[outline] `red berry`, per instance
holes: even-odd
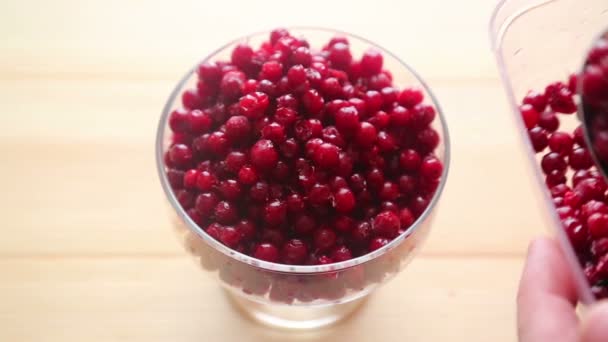
[[[559,126],[559,120],[554,112],[548,111],[544,111],[546,112],[541,113],[539,118],[538,125],[543,128],[547,130],[549,132],[553,132],[557,130]]]
[[[550,136],[548,144],[551,151],[555,152],[563,156],[569,155],[572,149],[574,141],[570,134],[563,132],[555,132]]]
[[[278,161],[278,154],[274,147],[273,143],[269,140],[262,139],[264,140],[260,140],[253,145],[251,149],[250,154],[251,161],[254,167],[258,169],[267,171],[275,167]]]
[[[234,223],[237,219],[237,211],[235,207],[230,202],[224,201],[220,201],[216,206],[214,211],[215,217],[219,223],[224,224],[229,224]]]
[[[339,262],[346,261],[352,259],[352,254],[350,250],[346,247],[344,246],[340,246],[333,249],[330,255],[334,262]]]
[[[548,145],[548,136],[547,131],[540,127],[534,127],[529,131],[529,135],[532,145],[536,152],[542,152]]]
[[[390,241],[389,239],[381,237],[378,237],[371,240],[368,247],[370,251],[374,251],[383,247],[389,243]]]
[[[421,89],[413,87],[409,87],[411,88],[406,88],[401,91],[398,96],[398,100],[399,104],[408,108],[411,108],[418,104],[422,102],[424,98],[424,95]]]
[[[539,113],[533,106],[528,104],[525,104],[520,106],[520,110],[522,117],[522,118],[527,129],[531,129],[537,125],[539,121],[540,117]]]
[[[279,256],[279,252],[277,248],[273,244],[265,242],[258,245],[254,251],[253,256],[258,259],[270,262],[278,262]]]
[[[341,133],[345,135],[351,135],[357,132],[359,125],[359,114],[357,110],[354,106],[348,106],[340,108],[336,113],[334,117],[336,126]]]
[[[372,230],[375,235],[384,237],[389,238],[393,238],[398,235],[399,231],[401,227],[400,219],[394,212],[390,211],[383,211],[374,218],[372,222]]]
[[[427,156],[422,162],[420,168],[420,174],[423,178],[428,179],[438,179],[441,175],[443,171],[443,164],[436,157],[432,156]]]
[[[321,167],[327,169],[335,168],[339,162],[339,149],[335,145],[328,143],[323,143],[316,148],[313,153],[312,157],[316,164]]]
[[[361,59],[361,72],[363,76],[369,76],[374,75],[378,73],[382,70],[383,60],[381,53],[374,49],[368,49],[363,55]]]
[[[327,250],[334,246],[336,239],[336,235],[332,229],[326,228],[322,228],[315,231],[314,236],[314,242],[316,247],[321,250]]]
[[[356,204],[355,197],[349,188],[340,188],[334,195],[334,205],[336,210],[341,213],[347,213],[351,212],[354,208]]]
[[[282,249],[282,261],[287,264],[302,264],[306,259],[308,252],[306,245],[304,242],[298,239],[291,239],[285,243]]]
[[[264,221],[272,226],[276,226],[281,224],[285,222],[287,214],[287,207],[283,201],[278,200],[274,200],[266,205],[264,209]]]

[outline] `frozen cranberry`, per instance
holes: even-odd
[[[416,196],[418,197],[413,198],[410,204],[410,208],[412,211],[416,216],[420,216],[426,209],[427,208],[429,203],[429,199],[421,196]]]
[[[378,74],[373,76],[369,78],[369,82],[368,84],[370,89],[376,90],[380,90],[385,88],[391,86],[391,79],[384,73],[380,73]]]
[[[230,142],[228,140],[225,133],[220,131],[216,131],[209,135],[208,140],[207,138],[206,146],[210,152],[216,156],[221,157],[225,155],[228,151]]]
[[[365,102],[366,109],[368,113],[372,114],[376,112],[382,108],[383,104],[383,99],[381,93],[375,90],[367,90],[363,98]]]
[[[570,241],[576,250],[583,250],[586,248],[588,239],[588,232],[585,226],[584,226],[575,218],[565,218],[562,222]]]
[[[554,112],[548,111],[544,111],[546,112],[541,113],[539,118],[538,125],[543,128],[547,130],[549,132],[553,132],[557,130],[559,126],[559,120]]]
[[[424,95],[421,89],[413,87],[403,89],[400,93],[397,100],[399,104],[408,108],[411,108],[421,103],[424,99]]]
[[[372,222],[372,230],[374,234],[383,237],[392,238],[398,235],[399,230],[401,227],[400,219],[394,212],[390,211],[383,211],[374,218]]]
[[[523,100],[523,103],[526,104],[530,105],[538,112],[536,113],[540,113],[544,112],[547,105],[548,100],[546,95],[545,94],[534,91],[529,91],[526,95]]]
[[[436,157],[432,156],[427,156],[422,162],[420,168],[420,174],[423,178],[430,179],[438,179],[441,175],[443,171],[443,164]]]
[[[183,109],[177,109],[172,112],[169,116],[169,126],[174,133],[186,133],[190,131],[190,126],[189,113],[191,112]]]
[[[295,123],[294,132],[295,138],[303,142],[315,137],[320,137],[322,134],[322,130],[323,128],[321,122],[317,119],[310,119],[306,120],[301,120]]]
[[[251,161],[254,167],[261,170],[269,170],[275,167],[278,161],[278,154],[274,147],[273,143],[269,140],[264,139],[260,140],[253,145],[251,149],[250,154]]]
[[[374,251],[383,247],[387,245],[390,241],[389,239],[381,237],[378,237],[371,240],[368,247],[370,251]]]
[[[404,171],[411,172],[416,172],[420,167],[422,160],[420,154],[416,151],[412,149],[408,149],[402,151],[399,156],[399,164]]]
[[[283,71],[283,67],[281,63],[277,61],[268,61],[263,64],[259,77],[262,79],[266,79],[272,81],[278,81],[282,76]]]
[[[183,174],[183,183],[182,181],[183,186],[187,189],[192,189],[196,188],[197,180],[199,174],[199,170],[195,169],[191,169],[184,173]]]
[[[566,192],[570,191],[570,189],[567,185],[563,184],[562,184],[552,187],[550,190],[552,197],[562,197],[564,196]]]
[[[241,189],[237,181],[232,179],[229,179],[222,181],[219,186],[219,190],[223,198],[232,201],[236,200],[240,195],[241,193]]]
[[[550,150],[559,154],[563,156],[568,156],[572,149],[574,141],[570,134],[563,132],[554,132],[550,137],[548,143]]]
[[[196,199],[195,204],[195,208],[197,212],[201,215],[206,216],[211,214],[215,208],[219,200],[215,194],[211,192],[200,193]]]
[[[199,65],[197,69],[197,73],[200,79],[210,84],[216,84],[221,80],[222,74],[220,67],[216,63],[212,62],[206,62]]]
[[[332,178],[329,184],[332,190],[336,191],[342,188],[346,188],[348,187],[348,183],[345,178],[344,178],[340,176],[336,176]]]
[[[536,152],[542,152],[548,145],[548,135],[546,130],[540,127],[535,127],[531,129],[530,128],[529,135],[532,145]]]
[[[376,141],[377,137],[377,131],[375,127],[371,124],[367,122],[360,122],[356,137],[356,140],[359,145],[363,147],[368,147],[372,145]]]
[[[231,141],[239,141],[248,136],[250,132],[251,126],[249,120],[244,116],[233,116],[226,121],[225,128],[225,134],[227,138]]]
[[[587,169],[593,166],[593,161],[588,151],[584,148],[576,148],[569,154],[569,161],[570,167],[576,170]]]
[[[214,211],[215,217],[219,223],[224,224],[230,224],[235,222],[237,218],[237,211],[235,207],[230,202],[224,201],[220,201],[216,206]]]
[[[566,162],[560,154],[556,152],[550,152],[543,157],[541,162],[541,166],[546,175],[550,173],[550,172],[555,170],[560,171],[564,171],[567,166]]]
[[[390,116],[391,118],[391,123],[396,127],[405,127],[410,125],[414,119],[414,116],[412,112],[404,107],[400,106],[397,106],[392,109]]]
[[[240,98],[238,106],[239,112],[246,117],[250,119],[258,119],[262,117],[269,105],[269,100],[268,96],[264,93],[260,92],[253,92],[255,93],[248,94]]]
[[[241,43],[236,46],[232,51],[231,60],[233,64],[242,69],[247,68],[251,62],[253,55],[253,50],[250,46]]]
[[[183,107],[189,109],[201,109],[205,104],[205,100],[200,97],[199,93],[196,90],[190,89],[183,92],[181,98]]]
[[[332,64],[332,66],[339,68],[345,68],[350,64],[352,60],[352,56],[348,45],[344,43],[336,43],[331,45],[329,49],[329,60]]]
[[[430,127],[422,130],[416,136],[418,148],[422,153],[427,153],[431,152],[437,148],[439,144],[440,140],[439,133],[438,135],[437,131]]]
[[[582,203],[592,199],[598,200],[602,200],[604,196],[606,189],[606,184],[601,180],[593,178],[589,178],[579,182],[574,188],[574,191],[581,196]]]
[[[213,223],[209,225],[205,230],[208,235],[217,240],[219,240],[220,236],[220,232],[222,228],[224,227],[217,223]]]
[[[269,187],[267,183],[262,181],[257,181],[250,189],[250,190],[249,194],[252,199],[259,201],[265,201],[268,197],[269,191]]]
[[[312,187],[308,195],[309,202],[313,205],[319,206],[329,202],[331,198],[331,191],[328,185],[320,184],[316,184],[312,186]]]
[[[335,145],[328,143],[323,143],[314,150],[312,157],[316,164],[321,167],[326,169],[330,169],[336,167],[339,162],[339,149]]]
[[[185,186],[184,185],[184,179],[185,175],[184,171],[173,169],[169,169],[167,172],[167,178],[170,185],[172,189],[176,190],[180,189]]]
[[[578,125],[573,132],[573,138],[576,144],[577,144],[581,147],[585,147],[586,145],[586,143],[582,126]]]
[[[298,239],[291,239],[285,243],[282,249],[282,261],[286,264],[302,264],[306,258],[308,254],[307,248],[305,243]]]
[[[415,218],[412,212],[407,208],[404,208],[399,212],[399,216],[401,225],[401,229],[405,229],[409,227],[414,223],[415,219]]]
[[[173,165],[180,168],[186,168],[191,165],[193,158],[192,150],[187,145],[181,144],[174,144],[169,150],[169,157]]]
[[[389,133],[385,131],[380,131],[377,135],[377,145],[380,149],[381,151],[385,152],[389,152],[395,150],[398,146],[397,147],[397,142],[393,136]]]
[[[341,188],[335,192],[334,197],[334,205],[336,210],[341,213],[347,213],[351,212],[354,208],[356,204],[355,197],[350,189],[346,188]]]
[[[608,214],[600,213],[595,213],[587,218],[587,224],[590,235],[594,238],[603,238],[608,237]]]
[[[352,259],[352,255],[351,250],[344,246],[340,246],[335,248],[334,248],[331,253],[331,257],[334,262],[339,262],[346,261]]]
[[[309,233],[315,230],[317,226],[317,224],[315,220],[312,216],[308,215],[304,215],[298,216],[294,223],[294,230],[299,234],[304,235]],[[288,206],[289,208],[289,203]]]
[[[210,190],[216,185],[217,181],[216,177],[211,173],[208,171],[201,171],[197,176],[196,182],[196,186],[199,190],[204,191],[208,191]]]
[[[399,186],[395,183],[389,181],[385,182],[384,182],[381,188],[379,193],[380,199],[387,201],[393,201],[397,199],[399,195]]]
[[[390,108],[397,100],[398,93],[396,89],[392,87],[388,86],[383,88],[380,91],[383,98],[384,106],[388,107]]]
[[[275,226],[279,225],[285,222],[287,213],[287,207],[284,201],[276,200],[266,204],[264,211],[264,221],[270,225]]]
[[[525,104],[520,106],[520,110],[522,117],[522,118],[527,129],[530,129],[534,127],[538,124],[540,118],[540,114],[539,113],[533,106],[528,104]]]
[[[270,262],[277,262],[279,258],[279,252],[277,248],[273,244],[265,242],[258,245],[254,251],[253,256],[258,259]]]
[[[344,138],[343,138],[341,133],[339,132],[335,126],[326,126],[322,131],[322,138],[325,142],[330,143],[339,147],[344,147],[346,144]]]
[[[604,256],[608,254],[608,238],[600,238],[592,242],[591,251],[594,256],[599,257]]]
[[[322,228],[315,231],[314,236],[314,243],[317,248],[321,250],[327,250],[334,246],[336,239],[336,235],[334,231],[328,228]]]
[[[374,75],[378,73],[382,70],[383,60],[381,53],[374,49],[368,49],[363,55],[361,59],[361,74],[364,76],[369,76]]]
[[[245,74],[239,71],[229,71],[223,75],[220,85],[220,90],[223,96],[227,99],[235,99],[239,97],[242,93],[242,87],[246,79]]]
[[[258,176],[257,173],[253,167],[246,165],[241,168],[238,173],[238,180],[241,184],[246,185],[250,185],[254,183],[258,180]]]
[[[378,111],[373,117],[369,119],[369,122],[373,125],[378,129],[382,129],[388,127],[388,126],[390,122],[390,115],[383,111]]]
[[[351,135],[357,132],[359,125],[359,114],[357,110],[354,106],[348,106],[340,108],[336,113],[334,117],[336,126],[341,133],[345,135]]]
[[[563,184],[566,183],[567,179],[565,175],[565,170],[553,170],[546,175],[546,183],[548,187],[552,187],[559,184]]]
[[[192,208],[194,204],[194,197],[192,193],[186,190],[177,190],[175,193],[177,200],[183,208],[187,210],[188,209]]]
[[[324,101],[323,97],[319,94],[317,90],[313,89],[310,89],[303,94],[302,99],[302,103],[307,111],[312,115],[317,115],[323,110],[324,106]]]
[[[573,94],[564,84],[564,87],[557,90],[549,93],[549,104],[553,110],[560,113],[569,114],[576,112],[577,108],[576,104],[574,101]]]
[[[220,234],[219,238],[222,243],[229,247],[233,248],[237,246],[241,240],[242,236],[239,231],[235,228],[231,226],[225,226],[221,231],[220,229]]]

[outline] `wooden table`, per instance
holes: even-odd
[[[513,341],[515,337],[514,314],[515,293],[527,242],[545,230],[515,131],[488,42],[487,25],[493,4],[486,0],[448,1],[443,0],[351,2],[344,8],[336,1],[311,0],[290,5],[285,1],[91,1],[59,0],[51,2],[6,0],[0,3],[0,151],[0,206],[4,221],[0,243],[0,341],[341,341]],[[227,40],[249,32],[291,24],[335,27],[363,35],[403,57],[427,79],[443,105],[451,130],[453,149],[451,172],[430,239],[420,255],[405,271],[384,287],[350,320],[321,332],[293,335],[270,331],[242,318],[224,297],[217,284],[208,280],[191,262],[173,237],[155,170],[153,148],[156,121],[162,106],[177,80],[191,64]]]

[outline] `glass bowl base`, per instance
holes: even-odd
[[[318,306],[275,305],[271,304],[263,304],[246,298],[238,294],[235,294],[228,290],[225,292],[233,304],[237,307],[248,317],[257,322],[270,327],[288,330],[300,330],[317,329],[330,326],[337,323],[350,315],[360,307],[364,303],[368,296],[364,296],[348,302],[343,303]]]

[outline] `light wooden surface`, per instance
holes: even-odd
[[[442,0],[350,2],[312,0],[304,2],[272,1],[91,1],[61,0],[44,2],[8,0],[0,2],[0,205],[3,223],[0,229],[0,341],[373,341],[514,341],[515,292],[528,240],[545,231],[530,182],[488,42],[487,24],[494,3],[487,0],[449,1]],[[175,82],[192,63],[232,37],[281,25],[304,25],[333,27],[367,36],[405,59],[426,78],[443,105],[450,126],[453,148],[451,172],[431,236],[421,255],[399,276],[378,291],[352,319],[322,332],[292,335],[267,330],[244,319],[227,302],[217,285],[209,280],[192,264],[173,237],[154,167],[153,141],[158,114]]]

